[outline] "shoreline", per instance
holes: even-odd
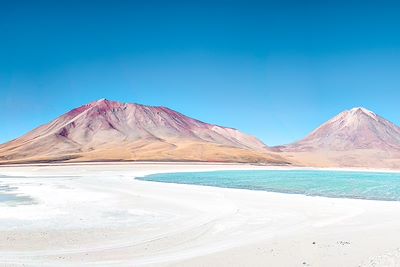
[[[380,199],[374,199],[358,197],[345,197],[333,196],[313,195],[309,195],[301,193],[296,193],[277,191],[258,189],[253,189],[234,187],[213,186],[209,185],[195,184],[180,183],[172,182],[164,182],[148,180],[140,179],[141,177],[135,177],[134,179],[141,182],[146,182],[155,183],[166,184],[181,185],[196,186],[208,188],[218,188],[232,190],[242,190],[249,191],[264,192],[276,194],[288,195],[303,196],[309,198],[319,198],[336,199],[359,200],[371,201],[388,202],[396,202],[400,203],[400,200]],[[144,177],[148,175],[143,176]]]
[[[263,168],[265,170],[304,170],[327,171],[335,171],[358,172],[392,173],[400,173],[400,169],[380,168],[354,167],[320,167],[306,166],[284,165],[272,165],[253,163],[227,162],[210,162],[188,161],[169,162],[167,161],[95,161],[91,162],[58,162],[40,163],[0,164],[0,168],[27,167],[46,167],[59,166],[63,167],[72,166],[96,166],[119,165],[123,166],[148,165],[162,165],[177,166],[178,165],[187,166],[254,166]]]
[[[273,169],[277,167],[230,164],[179,164],[171,163],[159,164],[154,162],[143,164],[101,164],[79,165],[45,166],[16,166],[4,168],[0,167],[0,175],[13,175],[21,178],[0,178],[0,182],[6,182],[18,187],[19,193],[32,196],[38,204],[12,207],[0,205],[0,264],[15,266],[210,266],[264,266],[268,264],[274,266],[305,266],[379,266],[387,260],[400,264],[400,255],[397,255],[398,243],[395,237],[400,230],[400,202],[362,199],[333,198],[252,190],[142,181],[135,177],[157,173],[191,171]]]

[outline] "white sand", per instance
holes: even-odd
[[[400,202],[375,201],[325,198],[244,190],[157,183],[134,180],[133,177],[152,173],[165,172],[231,169],[264,169],[269,168],[248,165],[176,164],[131,164],[112,164],[0,167],[0,175],[25,176],[21,178],[0,178],[0,185],[6,184],[16,186],[19,193],[32,197],[36,204],[12,206],[0,203],[0,266],[336,266],[400,266]]]

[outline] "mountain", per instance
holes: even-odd
[[[276,151],[283,152],[283,155],[290,158],[299,164],[311,166],[350,167],[375,167],[400,168],[400,128],[394,124],[369,110],[360,107],[345,111],[335,117],[322,125],[304,139],[295,143],[275,148]]]
[[[282,158],[269,150],[267,146],[256,138],[242,133],[236,129],[223,127],[202,122],[191,118],[165,107],[156,107],[134,104],[120,103],[103,99],[75,109],[19,138],[0,146],[0,162],[8,163],[66,161],[183,161],[255,162],[272,163],[280,163],[285,162]]]

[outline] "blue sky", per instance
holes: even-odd
[[[284,144],[300,139],[322,123],[343,110],[362,105],[399,125],[400,75],[400,6],[394,2],[382,1],[297,1],[73,1],[0,1],[0,143],[17,137],[40,125],[48,122],[75,107],[103,98],[119,101],[166,106],[203,121],[236,128],[261,138],[268,145]]]

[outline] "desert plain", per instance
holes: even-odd
[[[7,266],[400,266],[400,245],[397,240],[400,230],[400,202],[329,198],[246,190],[142,181],[134,178],[154,173],[192,171],[274,169],[289,169],[294,167],[259,166],[246,164],[160,163],[109,163],[12,165],[0,167],[0,185],[12,188],[14,194],[28,198],[20,203],[4,202],[0,204],[0,266]]]

